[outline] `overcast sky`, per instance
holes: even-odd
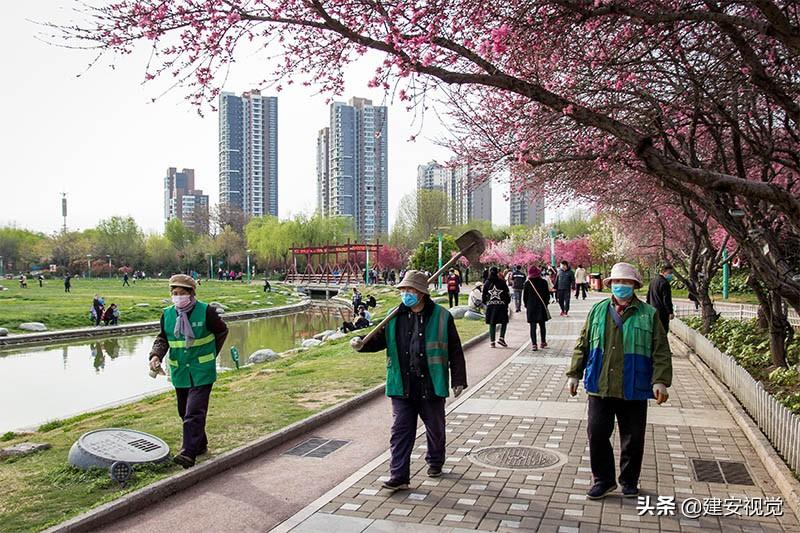
[[[117,59],[114,70],[104,64],[85,71],[92,54],[51,46],[35,38],[41,29],[27,19],[62,21],[71,19],[72,0],[40,0],[6,4],[0,23],[0,47],[4,80],[0,87],[3,126],[0,130],[0,225],[14,225],[49,233],[61,228],[60,192],[67,192],[69,205],[68,225],[71,230],[92,227],[101,219],[114,215],[132,215],[146,232],[163,230],[163,177],[168,167],[195,168],[197,185],[216,203],[218,197],[217,160],[218,126],[216,113],[207,110],[205,118],[198,117],[196,108],[183,99],[187,91],[179,88],[151,103],[161,92],[159,85],[142,85],[146,58],[144,52]],[[328,109],[322,96],[313,96],[313,91],[292,87],[279,93],[279,211],[282,218],[298,213],[312,213],[316,206],[315,142],[317,130],[328,123]],[[420,127],[402,105],[390,106],[389,131],[389,221],[393,224],[401,197],[416,187],[416,166],[432,159],[447,160],[451,155],[432,141],[445,133],[432,114],[427,117],[416,142],[407,141]],[[237,63],[223,89],[239,93],[252,88],[269,70],[260,58],[249,57]],[[374,64],[367,62],[353,67],[346,93],[337,99],[345,100],[354,95],[371,98],[376,104],[384,101],[383,93],[365,86]],[[508,185],[493,183],[493,223],[508,224],[508,204],[503,197]]]

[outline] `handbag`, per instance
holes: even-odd
[[[533,285],[529,278],[526,282],[531,285],[532,290],[536,295],[539,299],[543,306],[545,310],[546,316],[546,320],[550,320],[552,318],[548,307],[544,302],[541,296]]]

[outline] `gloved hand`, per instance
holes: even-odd
[[[453,387],[453,392],[454,398],[457,398],[463,391],[465,387],[460,385],[458,385]]]
[[[150,357],[149,366],[150,370],[157,372],[162,369],[161,368],[161,361],[159,357],[155,355],[154,355]]]
[[[657,404],[659,405],[665,402],[669,398],[669,394],[668,394],[666,385],[662,383],[657,383],[653,385],[653,393],[655,397]]]
[[[357,337],[353,337],[350,341],[350,345],[354,350],[359,351],[363,348],[364,344],[362,337],[356,336]]]
[[[571,396],[576,396],[578,388],[579,379],[574,377],[570,377],[569,379],[568,377],[567,387]]]

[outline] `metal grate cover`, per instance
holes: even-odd
[[[284,452],[284,455],[292,455],[302,457],[324,458],[349,443],[351,441],[320,438],[311,438]]]
[[[696,480],[704,482],[745,485],[755,485],[745,464],[741,462],[719,461],[713,460],[693,459],[692,461]]]
[[[79,468],[101,467],[106,468],[117,462],[123,462],[132,465],[163,461],[169,457],[169,447],[162,439],[149,434],[129,429],[107,428],[88,432],[81,436],[73,445],[69,454],[69,462]]]
[[[525,446],[494,446],[476,450],[468,455],[469,459],[474,463],[484,466],[495,468],[517,470],[536,470],[552,468],[565,462],[564,458],[558,454],[544,449]]]

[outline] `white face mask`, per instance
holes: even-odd
[[[173,295],[171,298],[174,305],[179,308],[184,307],[190,303],[192,296],[187,294],[183,295]]]

